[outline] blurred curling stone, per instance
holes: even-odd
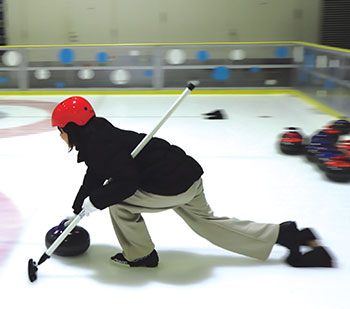
[[[311,138],[304,137],[297,128],[293,127],[286,128],[286,132],[281,135],[280,142],[280,148],[283,153],[290,154],[294,154],[305,153],[308,160],[316,163],[325,173],[327,178],[336,182],[350,182],[350,139],[343,136],[350,133],[350,123],[346,120],[336,120],[315,133]]]
[[[332,160],[332,159],[343,155],[343,153],[338,149],[334,146],[330,147],[328,147],[324,149],[319,149],[319,150],[315,155],[316,160],[315,160],[319,168],[321,168],[323,171],[324,169],[324,163],[327,161]]]
[[[341,136],[341,131],[333,125],[329,125],[322,129],[320,132],[321,133],[328,135],[328,139],[334,143],[336,143],[338,141],[340,134]]]
[[[350,155],[350,140],[340,140],[336,143],[335,147],[345,155]]]
[[[90,244],[90,237],[88,232],[84,228],[80,226],[76,226],[68,235],[65,239],[60,245],[53,253],[60,256],[76,256],[82,254],[89,248]],[[45,244],[48,249],[60,235],[61,235],[65,228],[64,223],[68,220],[64,220],[57,226],[55,226],[48,231],[45,238]]]
[[[327,153],[333,152],[336,144],[337,143],[342,132],[338,127],[335,127],[334,122],[330,125],[326,126],[311,137],[310,142],[305,146],[306,152],[306,156],[309,161],[314,162],[318,162],[318,159]]]
[[[350,180],[350,156],[337,156],[323,163],[323,168],[326,174],[327,178],[333,181],[338,182],[349,182]]]
[[[317,161],[316,154],[332,147],[333,147],[336,142],[339,136],[335,136],[333,130],[329,130],[325,129],[327,130],[322,130],[312,136],[309,142],[306,146],[305,148],[306,152],[306,156],[309,161],[313,162]]]
[[[282,134],[280,138],[279,145],[280,143],[280,150],[285,154],[292,154],[290,155],[302,154],[304,151],[304,137],[303,135],[298,128],[293,127],[289,127],[285,129],[288,130]]]
[[[338,130],[340,135],[345,135],[350,133],[350,122],[347,120],[343,119],[339,119],[334,121],[331,126],[335,129]]]

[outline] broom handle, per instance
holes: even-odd
[[[144,137],[143,139],[132,152],[131,155],[134,159],[139,153],[146,145],[159,129],[171,115],[174,111],[195,87],[191,82],[171,107],[168,111],[162,118],[153,130]]]

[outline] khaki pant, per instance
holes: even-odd
[[[279,231],[279,224],[263,224],[250,221],[241,221],[235,218],[221,217],[215,217],[206,200],[203,189],[202,179],[199,179],[184,193],[174,196],[164,196],[152,194],[139,190],[132,196],[123,201],[122,203],[109,207],[112,223],[116,234],[126,259],[131,261],[150,254],[155,247],[151,239],[141,213],[157,212],[172,209],[183,218],[186,223],[198,234],[214,244],[227,250],[261,260],[267,259],[277,239]]]

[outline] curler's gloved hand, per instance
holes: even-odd
[[[89,197],[85,198],[85,199],[83,203],[82,208],[85,212],[85,215],[88,216],[93,212],[97,210],[99,210],[91,203],[93,202],[91,202]]]
[[[72,222],[75,217],[75,215],[71,216],[67,216],[65,220],[66,220],[64,223],[64,227],[65,227],[69,226],[71,222]]]

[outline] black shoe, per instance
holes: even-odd
[[[280,224],[280,229],[278,237],[276,243],[289,249],[294,254],[300,253],[299,252],[299,245],[300,239],[299,241],[300,234],[299,236],[300,231],[299,231],[295,222],[291,221],[287,221]]]
[[[128,265],[131,267],[157,267],[159,260],[158,254],[157,254],[156,250],[153,250],[150,254],[144,257],[131,261],[126,260],[123,254],[119,253],[112,257],[111,258],[112,261],[121,264]]]
[[[305,229],[300,230],[298,237],[298,241],[300,246],[308,246],[313,247],[313,243],[318,242],[318,238],[313,230],[309,228],[305,228]]]
[[[316,247],[312,250],[304,254],[300,254],[294,253],[291,252],[286,261],[288,264],[294,267],[333,267],[333,260],[331,256],[324,247],[320,246]]]
[[[288,264],[294,267],[333,267],[333,260],[331,256],[327,250],[322,246],[318,242],[318,238],[313,230],[309,228],[298,230],[295,222],[289,221],[280,224],[280,232],[276,243],[288,248],[290,251],[289,255],[286,260]],[[300,246],[308,246],[312,248],[312,250],[303,254],[300,251]]]

